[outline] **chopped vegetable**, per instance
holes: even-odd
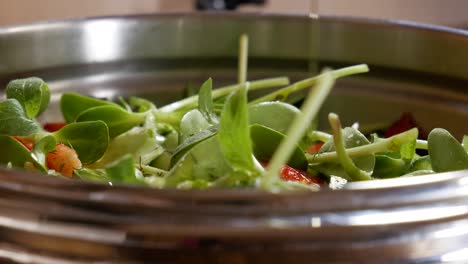
[[[367,65],[357,65],[336,70],[325,70],[320,75],[290,84],[288,79],[283,77],[252,81],[247,78],[247,62],[248,38],[244,34],[240,39],[238,83],[230,86],[213,89],[214,82],[211,78],[202,84],[198,94],[159,108],[147,99],[137,97],[119,98],[118,103],[98,99],[74,93],[62,94],[60,105],[65,122],[40,124],[36,118],[45,111],[50,101],[50,91],[47,83],[36,77],[11,81],[6,88],[6,100],[0,102],[0,163],[9,168],[25,169],[67,177],[113,184],[117,183],[150,186],[156,188],[200,189],[215,188],[258,188],[271,192],[302,190],[316,191],[328,185],[332,189],[339,189],[348,182],[421,175],[450,171],[468,169],[468,136],[464,136],[461,143],[446,130],[438,128],[431,131],[427,140],[412,116],[406,113],[386,130],[385,137],[380,137],[376,134],[367,135],[358,130],[358,125],[343,128],[338,115],[331,113],[329,119],[332,133],[319,132],[316,127],[317,114],[331,90],[336,79],[369,71]],[[300,90],[306,93],[303,105],[299,108],[287,102],[288,97]],[[249,101],[249,91],[276,87],[281,88]],[[419,149],[427,150],[423,157],[415,153]]]
[[[63,144],[57,144],[54,150],[50,151],[47,155],[46,160],[47,167],[57,172],[62,174],[62,175],[71,177],[75,169],[80,169],[82,165],[80,159],[79,161],[78,156],[74,150],[68,147]]]

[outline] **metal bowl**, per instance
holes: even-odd
[[[175,263],[218,263],[281,262],[304,263],[312,261],[323,263],[455,263],[467,261],[468,235],[468,171],[349,184],[344,190],[276,195],[253,190],[199,191],[158,190],[128,186],[112,186],[47,177],[25,172],[1,169],[0,174],[0,257],[9,262],[30,263],[141,263],[151,261]],[[323,66],[334,67],[367,62],[372,71],[368,74],[340,80],[323,110],[323,116],[330,111],[337,112],[347,125],[358,120],[361,124],[389,123],[403,112],[411,112],[424,128],[445,127],[458,137],[468,133],[466,122],[468,115],[468,33],[460,30],[392,21],[361,20],[335,17],[262,16],[219,14],[189,15],[168,15],[97,18],[19,26],[0,29],[0,83],[4,86],[10,79],[34,75],[47,80],[53,92],[52,107],[42,118],[49,120],[60,119],[57,103],[60,93],[72,90],[111,100],[120,95],[139,95],[152,99],[159,105],[181,97],[187,82],[199,83],[212,76],[216,86],[235,82],[238,37],[242,32],[250,35],[249,79],[277,76],[290,76],[293,80],[316,74]]]

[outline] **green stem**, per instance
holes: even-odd
[[[323,76],[323,74],[317,76],[297,82],[291,85],[281,89],[259,98],[250,102],[250,104],[254,104],[267,101],[284,100],[292,93],[301,90],[305,89],[312,86],[318,82]],[[362,73],[368,72],[369,70],[368,66],[364,64],[359,64],[361,65],[357,65],[336,70],[332,71],[331,73],[334,79],[340,78],[346,76]]]
[[[370,175],[356,166],[352,160],[348,155],[345,147],[342,132],[342,127],[338,115],[333,113],[329,113],[329,122],[331,127],[333,131],[333,140],[338,158],[341,164],[348,175],[352,180],[359,181],[370,180],[372,179]]]
[[[165,175],[169,172],[158,168],[147,165],[145,165],[135,164],[135,167],[140,168],[140,170],[144,173],[154,175],[161,177],[165,176]]]
[[[323,142],[325,142],[331,139],[332,137],[333,136],[329,134],[324,132],[318,131],[313,131],[309,133],[308,137],[312,139],[313,140],[317,140]]]
[[[239,40],[239,52],[238,73],[238,83],[241,84],[245,83],[247,81],[247,77],[248,57],[248,37],[246,34],[242,34]]]
[[[414,140],[417,138],[418,132],[417,128],[415,128],[405,132],[395,135],[389,138],[383,139],[375,143],[347,149],[346,150],[347,155],[351,157],[355,157],[373,154],[382,152],[393,151],[399,150],[402,144],[410,140]],[[338,162],[338,156],[336,152],[325,152],[327,153],[315,154],[306,154],[307,160],[312,163]]]
[[[176,112],[164,112],[156,110],[155,112],[154,110],[154,114],[157,122],[169,124],[173,126],[174,127],[178,127],[180,123],[180,121],[185,113],[185,112],[178,111]]]
[[[425,140],[418,140],[420,139],[416,140],[416,149],[421,149],[428,150],[428,142]]]
[[[262,187],[268,190],[270,190],[275,181],[279,180],[279,172],[281,168],[288,160],[295,149],[296,145],[303,135],[309,125],[309,121],[314,119],[331,90],[334,83],[334,78],[330,72],[321,73],[317,86],[311,89],[301,109],[301,114],[298,114],[293,121],[286,134],[286,138],[280,144],[273,156],[267,169],[262,182]]]
[[[271,78],[254,81],[250,81],[249,91],[270,88],[287,85],[289,84],[289,79],[286,77],[279,77],[275,78]],[[162,107],[158,109],[161,112],[173,112],[178,110],[194,108],[198,106],[198,95],[194,95]],[[231,85],[223,87],[213,90],[212,94],[213,100],[227,95],[233,91],[239,89],[240,84]]]

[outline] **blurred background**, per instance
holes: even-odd
[[[150,13],[171,12],[189,12],[199,10],[234,10],[242,12],[279,13],[298,14],[306,14],[310,12],[327,15],[340,15],[392,19],[399,19],[464,28],[468,28],[468,0],[462,0],[322,0],[78,0],[0,0],[0,26],[29,23],[39,21],[95,16]]]

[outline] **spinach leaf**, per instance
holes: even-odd
[[[432,168],[431,159],[429,155],[428,155],[421,157],[417,158],[412,162],[410,167],[409,170],[411,172],[423,170],[432,170]]]
[[[110,181],[104,169],[99,169],[79,168],[81,169],[76,169],[74,170],[74,174],[83,180],[99,182],[110,182]]]
[[[413,139],[403,143],[398,151],[391,152],[387,152],[383,154],[376,155],[376,161],[374,169],[372,176],[376,178],[388,178],[397,177],[402,175],[408,172],[413,163],[413,159],[415,155],[416,139]],[[375,136],[373,142],[381,141]]]
[[[224,157],[220,144],[218,136],[213,136],[197,144],[183,155],[172,168],[166,176],[164,185],[165,187],[176,188],[181,183],[189,181],[202,181],[213,182],[221,177],[225,175],[230,175],[233,171],[231,167]]]
[[[252,139],[253,151],[255,156],[258,160],[265,161],[269,161],[272,156],[281,142],[281,141],[285,139],[285,135],[268,127],[257,124],[250,126],[250,134]],[[307,170],[308,162],[305,155],[303,150],[298,146],[297,146],[287,164],[295,168],[303,170]]]
[[[199,97],[198,109],[203,116],[209,123],[216,124],[218,123],[218,118],[215,113],[214,111],[212,95],[212,80],[210,77],[208,80],[203,83],[200,89],[199,95],[198,99]]]
[[[55,137],[51,135],[47,135],[35,143],[32,152],[36,159],[42,166],[46,166],[46,156],[47,154],[55,149],[57,143]]]
[[[440,128],[434,128],[430,133],[428,137],[428,149],[431,161],[432,167],[435,172],[444,172],[468,169],[468,153],[463,147],[447,130]]]
[[[395,158],[388,155],[375,155],[375,165],[374,170],[371,177],[378,178],[391,178],[398,177],[407,172],[409,165],[406,161],[400,158]]]
[[[264,102],[252,105],[250,105],[248,111],[250,124],[258,124],[270,128],[285,135],[295,117],[300,114],[300,110],[294,106],[286,103],[277,101],[271,102]]]
[[[234,169],[248,173],[255,171],[251,139],[248,121],[247,94],[247,83],[238,90],[229,95],[225,103],[221,116],[218,134],[221,149],[226,160]]]
[[[138,126],[144,123],[146,119],[146,113],[131,113],[118,106],[110,105],[103,105],[90,108],[82,112],[77,116],[76,120],[77,122],[90,121],[95,121],[100,120],[106,123],[109,130],[109,136],[113,138],[127,131],[136,126]]]
[[[43,112],[47,107],[50,101],[50,91],[47,84],[41,79],[34,77],[30,77],[32,78],[20,79],[11,81],[7,86],[6,90],[6,94],[7,98],[12,99],[16,99],[21,104],[24,109],[26,116],[31,119],[34,118]]]
[[[415,155],[416,151],[416,139],[412,140],[410,140],[402,144],[402,145],[399,152],[400,156],[400,158],[408,162],[412,161]]]
[[[171,165],[172,165],[176,164],[183,155],[192,148],[196,145],[205,140],[217,134],[218,128],[217,126],[210,126],[210,127],[192,136],[185,139],[175,150],[172,156],[171,161]]]
[[[39,126],[32,120],[27,117],[20,103],[15,99],[8,99],[0,103],[0,135],[23,136],[27,136],[33,134],[39,130]]]
[[[155,159],[149,164],[150,166],[155,167],[159,169],[166,170],[170,170],[171,166],[171,162],[172,154],[166,151],[165,151]]]
[[[66,93],[62,95],[60,104],[62,113],[64,118],[66,122],[71,123],[75,121],[79,114],[88,109],[93,107],[109,105],[121,108],[119,105],[109,101],[101,100],[87,96],[82,95],[75,93]]]
[[[156,138],[157,136],[156,132],[152,129],[140,127],[136,127],[116,137],[111,140],[107,149],[102,157],[95,163],[89,166],[93,168],[102,168],[113,161],[117,160],[128,154],[141,165],[146,165],[163,153],[164,149],[159,144]]]
[[[130,184],[139,184],[137,185],[145,184],[144,180],[137,177],[134,159],[131,155],[126,155],[108,165],[105,170],[108,178],[113,182],[123,183]]]
[[[179,134],[179,141],[184,142],[187,138],[192,137],[198,134],[202,131],[208,129],[211,125],[200,111],[196,109],[193,109],[185,114],[182,118],[180,123]]]
[[[37,169],[43,172],[46,171],[44,167],[35,160],[27,148],[22,145],[21,143],[9,136],[0,135],[0,147],[2,151],[0,151],[0,163],[5,165],[11,163],[12,167],[20,168],[24,169],[27,163],[31,163]]]
[[[56,138],[57,141],[67,145],[74,149],[77,153],[79,158],[83,164],[88,164],[96,161],[103,156],[109,144],[109,138],[107,125],[101,121],[87,121],[89,122],[72,123],[65,126],[61,129],[51,134]]]

